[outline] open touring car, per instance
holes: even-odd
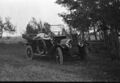
[[[65,58],[70,57],[71,57],[74,58],[72,57],[80,58],[85,55],[81,55],[85,53],[83,48],[82,50],[81,47],[82,49],[84,45],[79,43],[79,42],[76,41],[76,42],[70,38],[68,38],[65,36],[58,36],[52,37],[52,38],[44,33],[39,33],[39,34],[32,36],[34,35],[23,35],[23,38],[27,40],[26,49],[26,55],[28,59],[33,59],[35,55],[36,56],[54,56],[56,58],[56,62],[60,64],[64,64],[63,63],[65,59]]]

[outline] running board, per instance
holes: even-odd
[[[35,56],[47,56],[44,54],[40,54],[34,53]]]

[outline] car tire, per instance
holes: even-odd
[[[26,51],[26,56],[28,60],[32,60],[34,56],[33,50],[31,46],[27,46]]]
[[[59,47],[57,47],[56,52],[56,62],[61,65],[63,65],[63,53],[61,48]]]

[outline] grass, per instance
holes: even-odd
[[[1,49],[0,58],[0,66],[1,64],[0,71],[1,69],[0,76],[0,81],[62,81],[60,80],[65,81],[69,80],[74,81],[79,80],[79,79],[74,77],[74,75],[67,73],[65,74],[60,71],[55,70],[55,72],[53,69],[49,69],[43,66],[47,65],[51,65],[48,63],[42,62],[41,64],[35,60],[31,61],[27,61],[25,57],[25,49],[22,45],[16,44],[0,44],[0,51]]]
[[[1,43],[0,46],[0,81],[63,81],[85,81],[111,81],[109,82],[116,81],[120,81],[119,77],[120,69],[120,65],[119,61],[113,61],[113,62],[109,59],[101,57],[97,57],[97,53],[93,56],[89,56],[89,58],[87,60],[83,61],[77,61],[69,60],[71,61],[66,61],[64,65],[59,65],[55,63],[54,59],[40,57],[36,59],[31,61],[26,59],[25,54],[25,46],[24,48],[23,44],[7,44]]]

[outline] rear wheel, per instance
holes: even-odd
[[[27,46],[26,51],[26,56],[28,60],[32,60],[34,55],[33,52],[32,47],[31,46]]]
[[[57,50],[56,57],[56,61],[57,63],[62,65],[63,63],[63,53],[61,48],[59,47],[57,47],[56,52]]]

